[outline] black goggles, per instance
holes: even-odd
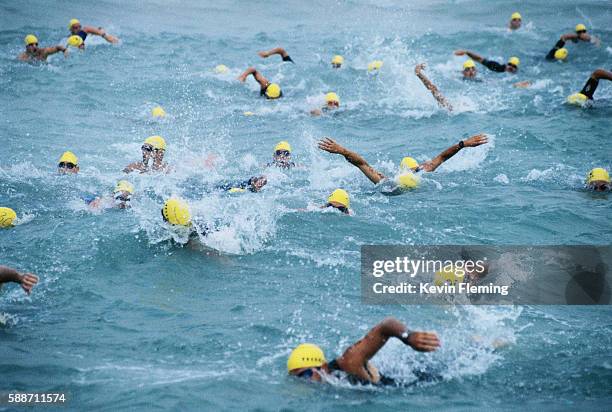
[[[610,189],[610,184],[606,183],[600,183],[598,184],[592,184],[590,185],[593,191],[602,192],[606,191]]]
[[[515,65],[511,63],[508,63],[508,67],[509,66],[515,69],[516,70],[519,68]]]
[[[58,165],[59,168],[63,168],[72,169],[76,167],[77,166],[73,164],[68,162],[60,162]]]
[[[349,210],[347,207],[343,206],[335,206],[332,204],[327,202],[326,207],[331,207],[335,208],[343,213],[348,214],[349,214]]]
[[[286,150],[277,150],[275,153],[276,156],[286,156],[284,157],[290,156],[290,152]]]
[[[320,370],[320,368],[318,367],[316,368],[311,368],[303,370],[303,371],[296,375],[296,376],[300,378],[304,378],[311,379],[314,374],[314,370]]]
[[[128,202],[131,200],[131,194],[125,195],[120,192],[119,192],[114,195],[114,199],[117,201]]]
[[[158,149],[154,149],[153,146],[147,144],[143,144],[141,148],[142,150],[148,152],[153,152],[151,151],[156,150]]]
[[[579,30],[581,31],[576,31],[577,34],[580,34],[587,33],[587,30]]]

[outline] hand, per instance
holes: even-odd
[[[462,56],[466,54],[466,50],[457,50],[453,53],[457,56]]]
[[[531,82],[529,81],[523,81],[515,83],[512,85],[517,88],[527,88],[531,86]]]
[[[246,80],[246,76],[247,78],[248,74],[244,74],[244,73],[242,74],[237,78],[239,81],[244,83]]]
[[[410,333],[407,339],[407,344],[417,351],[424,352],[429,352],[437,350],[440,346],[440,342],[436,334],[432,332],[420,332],[416,331]]]
[[[415,74],[419,75],[422,70],[426,67],[425,63],[420,63],[415,66]]]
[[[484,134],[479,134],[471,137],[463,141],[464,143],[464,147],[475,147],[480,145],[485,144],[488,142],[488,137]]]
[[[341,154],[343,154],[345,150],[341,145],[335,142],[335,141],[328,137],[326,137],[321,140],[318,144],[318,148],[322,150],[326,151],[330,153]]]
[[[25,292],[29,295],[33,286],[37,284],[38,282],[38,277],[35,275],[31,273],[26,273],[21,276],[21,283],[20,281],[21,286]]]

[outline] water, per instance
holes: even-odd
[[[593,69],[609,66],[612,40],[610,3],[563,1],[551,5],[530,0],[519,4],[526,28],[513,34],[502,28],[516,5],[467,1],[443,2],[238,2],[146,2],[49,3],[33,0],[26,9],[16,0],[0,4],[0,112],[0,204],[14,207],[22,221],[16,228],[0,231],[0,263],[37,273],[42,279],[29,298],[12,285],[0,295],[0,390],[69,391],[72,409],[332,410],[472,409],[520,407],[526,409],[609,409],[612,402],[611,309],[586,307],[493,307],[465,308],[364,306],[360,303],[359,246],[363,244],[611,244],[610,196],[594,196],[581,189],[585,174],[593,167],[611,168],[610,127],[612,88],[602,81],[592,111],[564,106],[564,97],[580,89]],[[386,316],[396,316],[414,329],[436,330],[442,338],[442,350],[423,356],[393,341],[374,358],[383,372],[410,381],[414,366],[434,365],[445,370],[445,382],[402,389],[379,389],[305,384],[285,376],[288,351],[303,340],[320,344],[331,359]],[[266,172],[270,181],[263,193],[238,196],[213,193],[192,201],[193,214],[226,227],[207,242],[223,253],[216,257],[173,245],[158,213],[164,198],[174,194],[190,197],[187,181],[207,188],[221,181],[258,175],[279,140],[289,140],[303,170]],[[419,191],[391,198],[378,194],[368,180],[341,158],[317,150],[315,142],[328,135],[364,155],[376,167],[390,175],[405,154],[424,162],[459,140],[480,131],[490,134],[489,145],[463,151],[426,179]],[[159,133],[168,141],[167,159],[175,172],[160,176],[129,176],[137,191],[132,210],[90,213],[79,198],[85,194],[110,192],[126,164],[139,159],[142,140]],[[117,48],[89,38],[86,52],[49,58],[49,64],[33,66],[16,62],[24,34],[35,32],[44,46],[65,40],[67,20],[78,16],[84,24],[101,25],[124,41]],[[451,53],[463,47],[500,60],[516,54],[522,61],[521,72],[515,76],[480,71],[483,83],[465,84],[458,71],[463,60]],[[570,44],[567,63],[548,63],[541,60],[562,32],[569,32],[580,21],[602,39],[602,47]],[[281,83],[286,97],[276,103],[259,99],[256,83],[238,84],[234,79],[248,65],[255,65],[270,79]],[[415,63],[427,61],[426,73],[456,107],[452,116],[441,110],[413,73]],[[351,192],[352,218],[316,210],[336,186]],[[308,114],[330,89],[340,94],[343,108],[338,115],[312,119]],[[57,177],[54,167],[63,150],[73,150],[81,160],[80,175]],[[260,60],[255,51],[283,45],[298,64],[281,64],[278,58]],[[346,68],[332,72],[328,62],[336,52],[345,55]],[[159,103],[170,114],[164,121],[151,121],[149,111]],[[364,70],[372,59],[385,60],[381,74],[372,77]],[[510,85],[519,80],[535,80],[535,87],[521,91]],[[498,337],[512,344],[494,352],[490,344]],[[231,67],[227,76],[212,72],[217,63]],[[216,156],[216,168],[206,168],[207,157]]]

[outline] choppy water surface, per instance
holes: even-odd
[[[610,168],[611,84],[601,82],[593,110],[566,107],[564,97],[580,89],[593,69],[609,66],[612,49],[610,2],[500,3],[456,2],[216,2],[133,2],[58,3],[8,1],[0,5],[0,204],[16,209],[22,224],[0,232],[0,263],[36,272],[42,280],[30,298],[11,285],[0,297],[0,390],[70,391],[74,409],[301,409],[392,410],[417,408],[454,409],[504,407],[593,409],[611,405],[612,312],[606,307],[490,307],[466,308],[365,306],[360,303],[359,246],[370,244],[611,244],[611,209],[610,196],[594,196],[581,189],[585,174],[595,166]],[[303,340],[319,343],[331,359],[389,314],[402,319],[413,329],[437,330],[443,342],[441,351],[423,356],[393,341],[374,359],[384,373],[410,381],[415,366],[431,365],[444,371],[445,382],[407,388],[379,389],[307,384],[286,377],[285,361],[290,350]],[[419,191],[396,197],[383,197],[363,175],[344,160],[315,149],[317,139],[328,135],[364,155],[374,166],[391,175],[403,155],[425,161],[462,138],[481,132],[489,133],[490,144],[462,152],[425,179]],[[159,133],[168,141],[167,159],[175,172],[159,176],[129,176],[138,191],[131,210],[90,213],[80,197],[111,190],[126,164],[139,159],[143,139]],[[194,215],[225,227],[207,242],[224,253],[218,257],[174,246],[158,212],[164,199],[172,194],[190,198]],[[100,39],[88,40],[86,52],[49,58],[49,64],[29,65],[16,62],[24,34],[35,32],[44,46],[65,40],[67,20],[78,16],[84,24],[101,25],[124,41],[114,48]],[[302,169],[286,172],[267,169],[269,184],[261,194],[230,195],[214,193],[197,196],[219,182],[260,174],[279,140],[289,140]],[[521,73],[515,76],[481,71],[482,83],[467,84],[459,78],[462,59],[451,54],[457,48],[468,48],[495,59],[521,56]],[[547,63],[542,59],[561,33],[570,31],[580,21],[602,40],[602,47],[570,44],[567,63]],[[256,83],[239,84],[234,78],[248,65],[256,65],[269,78],[282,84],[285,97],[273,103],[259,98]],[[428,74],[456,108],[452,116],[441,110],[413,73],[415,63],[426,61]],[[316,210],[336,186],[351,192],[352,218]],[[330,89],[340,94],[343,107],[337,115],[313,119],[308,114]],[[54,167],[63,150],[73,150],[81,160],[79,176],[56,176]],[[298,64],[259,59],[255,51],[283,45]],[[526,27],[511,34],[503,26],[518,6]],[[170,115],[162,121],[152,121],[148,112],[159,103]],[[345,68],[332,72],[328,61],[337,53],[345,55]],[[385,61],[378,76],[367,75],[367,63],[377,58]],[[510,86],[517,80],[534,80],[534,87],[523,90]],[[499,337],[512,345],[494,352],[489,344]],[[220,76],[212,71],[217,64],[227,64],[231,72]]]

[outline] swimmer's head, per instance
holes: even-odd
[[[511,30],[515,30],[521,27],[522,21],[522,16],[517,12],[516,12],[511,15],[510,26]]]
[[[291,160],[291,153],[292,149],[290,145],[287,141],[281,141],[274,147],[273,160],[274,164],[281,166],[287,166]]]
[[[463,63],[463,69],[462,73],[465,78],[473,78],[475,77],[477,73],[476,66],[473,60],[469,59]]]
[[[297,346],[290,354],[287,363],[287,369],[289,374],[300,377],[311,379],[314,373],[322,367],[327,362],[324,353],[320,347],[316,345],[308,343],[304,343]]]
[[[249,186],[249,190],[253,192],[257,192],[261,191],[263,187],[267,184],[267,180],[266,176],[262,175],[260,176],[254,176],[250,178],[248,182]]]
[[[70,20],[68,26],[69,30],[73,33],[76,33],[81,30],[81,24],[79,20],[75,18],[74,18]]]
[[[340,68],[344,62],[344,60],[343,56],[339,55],[334,55],[331,61],[332,68]]]
[[[32,52],[36,51],[38,48],[38,40],[36,36],[32,34],[28,34],[24,39],[26,50]]]
[[[437,286],[441,286],[445,284],[455,285],[455,283],[462,283],[466,273],[462,268],[456,267],[452,265],[446,265],[441,270],[436,272],[434,278],[434,284]]]
[[[593,168],[587,176],[586,183],[587,187],[591,190],[597,191],[599,192],[610,191],[612,187],[611,184],[611,180],[608,171],[602,168]]]
[[[520,61],[518,57],[514,56],[508,60],[508,61],[506,65],[506,71],[513,73],[517,73],[520,63]]]
[[[375,60],[368,64],[368,72],[375,72],[379,71],[382,67],[383,65],[383,61],[379,60]]]
[[[280,86],[276,83],[272,83],[267,86],[265,90],[265,94],[266,98],[271,99],[276,99],[282,97],[282,92]]]
[[[329,108],[338,108],[340,105],[340,99],[338,95],[334,92],[330,92],[325,95],[326,106]]]
[[[77,174],[79,170],[78,162],[78,158],[74,153],[70,151],[65,151],[62,155],[59,160],[58,165],[58,172],[61,174]]]
[[[582,93],[578,92],[571,95],[567,97],[567,103],[574,105],[583,105],[588,101],[588,97]]]
[[[402,191],[415,189],[419,186],[420,178],[415,174],[409,171],[405,171],[397,177],[397,185]]]
[[[556,50],[554,54],[554,58],[557,60],[564,60],[567,58],[568,54],[568,50],[565,48],[561,48],[557,50]]]
[[[13,223],[17,217],[16,213],[13,209],[6,207],[0,207],[0,228],[7,228],[13,226]]]
[[[229,70],[230,69],[226,66],[222,64],[220,64],[216,66],[214,70],[216,74],[223,74],[228,72]]]
[[[155,106],[151,111],[151,115],[155,118],[162,118],[166,116],[166,113],[164,109],[160,106]]]
[[[164,221],[172,225],[181,226],[185,227],[191,225],[191,214],[189,210],[188,204],[183,200],[179,198],[169,198],[164,204],[162,208],[162,216]]]
[[[342,189],[335,189],[330,195],[327,200],[326,207],[332,207],[341,211],[342,213],[349,214],[350,200],[348,192]]]
[[[580,35],[580,34],[585,33],[587,33],[587,29],[585,25],[583,24],[577,24],[575,27],[575,32]]]
[[[413,171],[417,171],[418,167],[419,169],[419,165],[418,163],[414,158],[410,157],[405,157],[401,160],[400,165],[400,169],[404,171],[408,170]]]
[[[131,198],[134,192],[134,186],[129,182],[125,180],[122,180],[118,182],[113,191],[113,196],[116,206],[120,208],[126,208],[130,207]]]

